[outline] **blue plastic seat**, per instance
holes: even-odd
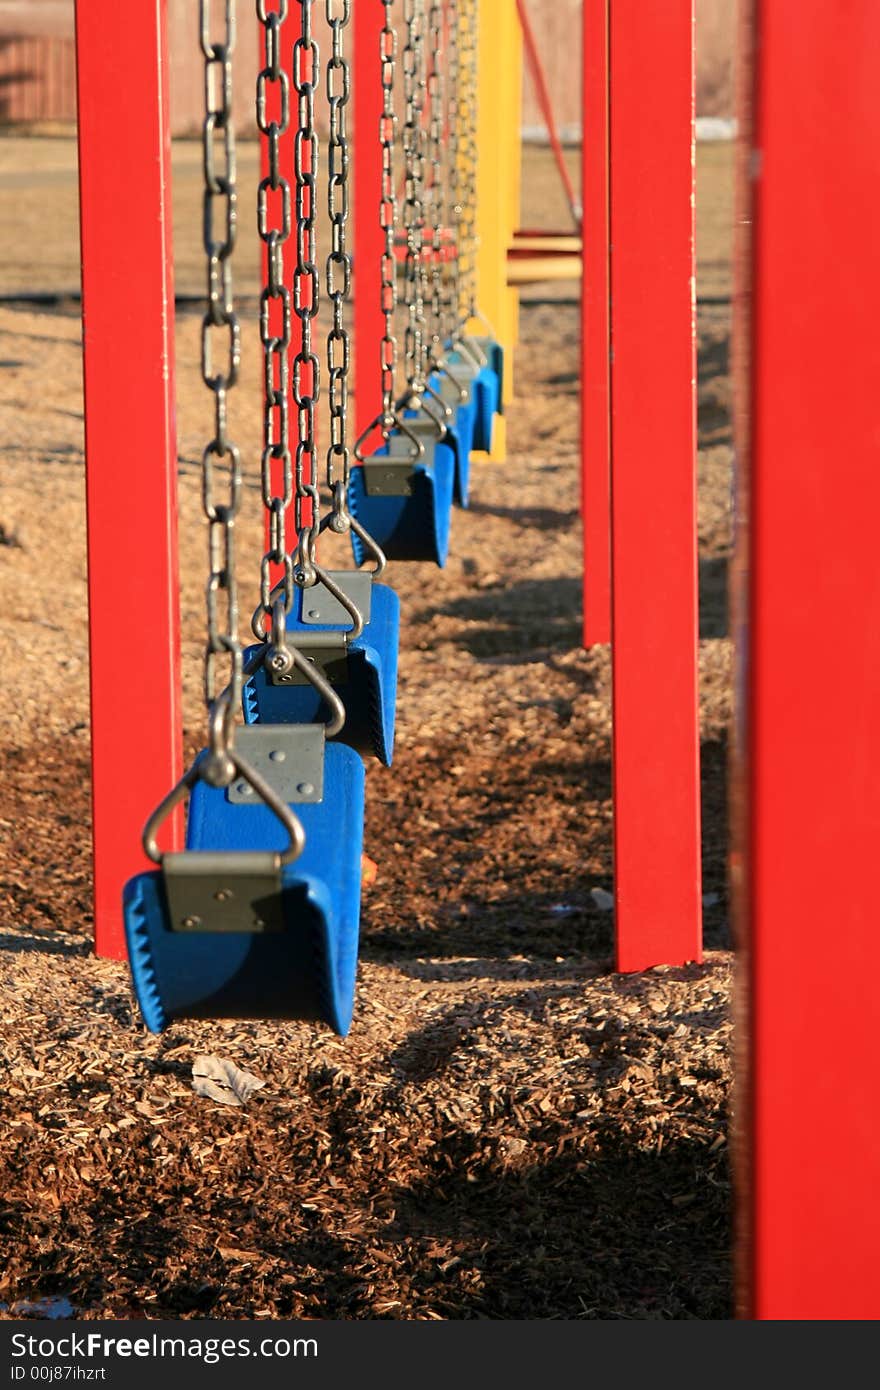
[[[454,381],[444,373],[434,373],[429,380],[430,385],[453,411],[452,419],[447,422],[445,441],[452,449],[455,457],[454,502],[464,508],[468,507],[471,454],[475,445],[474,435],[477,422],[477,405],[475,395],[467,382],[461,382],[465,389],[463,398]],[[416,412],[407,412],[408,417]]]
[[[358,953],[365,773],[358,753],[338,742],[325,747],[323,800],[314,804],[297,804],[295,810],[305,829],[306,845],[298,860],[281,870],[281,931],[178,931],[171,928],[162,871],[137,874],[125,887],[124,918],[133,983],[144,1020],[151,1031],[160,1032],[176,1017],[251,1018],[320,1020],[344,1036],[351,1024]],[[234,804],[228,791],[197,782],[191,794],[186,849],[220,851],[283,850],[286,830],[268,806]]]
[[[466,369],[474,411],[473,448],[486,451],[492,450],[494,416],[502,412],[502,382],[496,370],[498,354],[491,350],[500,346],[489,340],[476,340],[487,358],[487,363],[477,370],[461,351],[455,350],[449,354],[449,366],[454,375],[457,370]],[[503,353],[501,359],[503,366]]]
[[[448,554],[456,466],[454,450],[449,443],[429,441],[425,446],[425,453],[411,464],[406,481],[398,492],[368,491],[364,466],[352,468],[349,489],[349,507],[352,514],[374,538],[389,559],[414,561],[427,560],[444,567]],[[404,435],[389,453],[387,445],[366,460],[367,466],[386,460],[399,463],[407,456],[408,441]],[[355,561],[359,566],[369,557],[360,539],[352,532],[352,543]]]
[[[338,661],[328,666],[326,675],[344,704],[347,719],[338,738],[365,756],[374,756],[385,765],[392,764],[398,671],[400,603],[397,593],[387,585],[369,582],[369,608],[362,634],[348,642]],[[311,683],[273,685],[263,665],[243,686],[243,712],[246,724],[305,724],[321,719],[322,698]],[[315,612],[332,597],[319,583],[312,588],[295,590],[294,607],[286,623],[292,646],[297,646],[296,633],[342,633],[351,625],[347,614],[341,623],[307,621],[308,610]],[[331,576],[336,583],[344,585],[346,575],[334,572]],[[244,654],[246,663],[258,648],[252,648]]]

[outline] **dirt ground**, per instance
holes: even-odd
[[[728,1318],[731,1304],[728,1132],[730,944],[727,920],[725,770],[730,674],[725,591],[730,535],[729,309],[731,148],[701,145],[698,158],[701,661],[706,963],[621,977],[611,970],[612,891],[608,652],[579,650],[577,310],[573,287],[532,286],[524,295],[517,360],[524,389],[509,413],[509,462],[479,467],[470,511],[456,513],[448,569],[395,565],[390,574],[404,604],[396,765],[368,768],[367,850],[379,872],[364,894],[362,952],[354,1026],[345,1042],[310,1024],[176,1023],[158,1039],[141,1029],[125,967],[90,955],[89,754],[80,325],[70,294],[77,282],[75,153],[69,140],[0,140],[0,452],[0,658],[8,675],[0,754],[5,775],[0,820],[0,995],[3,1098],[0,1125],[0,1314],[23,1317],[35,1299],[67,1299],[76,1317],[539,1318]],[[199,519],[198,463],[210,408],[197,374],[197,314],[184,306],[177,321],[186,746],[198,746],[204,534]],[[190,1086],[192,1060],[204,1051],[230,1058],[267,1082],[243,1111],[196,1098]],[[178,288],[200,291],[195,147],[175,151]],[[544,152],[525,151],[524,221],[564,225],[564,207]],[[251,306],[235,429],[241,439],[258,439],[258,339]],[[241,527],[240,572],[256,582],[260,524],[251,446],[250,519]],[[121,440],[120,471],[139,466],[137,439]],[[137,340],[120,344],[120,370],[137,370]],[[15,297],[40,291],[62,296],[41,306]],[[246,291],[256,268],[244,256],[240,283]]]

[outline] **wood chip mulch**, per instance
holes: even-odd
[[[509,462],[476,468],[472,509],[455,514],[453,555],[443,575],[422,565],[393,567],[404,610],[398,743],[394,769],[369,768],[366,851],[378,868],[364,895],[362,960],[353,1030],[344,1042],[308,1024],[178,1022],[158,1039],[142,1031],[123,964],[92,958],[87,676],[79,331],[75,318],[0,308],[0,435],[6,448],[0,523],[0,660],[17,678],[0,742],[4,781],[0,834],[0,1317],[18,1318],[35,1299],[68,1299],[76,1317],[727,1319],[731,1304],[728,1120],[731,962],[726,891],[726,751],[730,674],[724,591],[729,538],[729,439],[726,310],[701,309],[700,545],[705,604],[701,651],[707,956],[704,964],[621,977],[611,970],[610,684],[607,652],[580,652],[576,304],[537,297],[523,309],[520,360],[527,391],[509,412]],[[196,470],[207,408],[196,376],[198,318],[182,315],[178,327],[185,722],[189,748],[200,740],[199,674],[204,558]],[[201,1054],[226,1058],[266,1082],[240,1109],[195,1096],[191,1065]],[[64,596],[47,587],[44,516]],[[261,528],[243,523],[239,555],[257,554]],[[244,364],[251,399],[258,400],[258,358]],[[259,438],[256,414],[241,437]]]

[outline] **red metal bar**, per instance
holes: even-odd
[[[753,182],[750,495],[748,636],[739,649],[740,679],[746,684],[744,776],[749,794],[745,819],[742,918],[748,961],[748,1110],[740,1127],[748,1130],[742,1172],[746,1225],[743,1234],[744,1316],[761,1319],[874,1320],[880,1316],[880,1129],[875,1112],[880,1045],[877,994],[880,969],[876,869],[880,829],[880,610],[876,526],[880,494],[877,382],[880,378],[880,272],[876,252],[880,231],[880,83],[880,9],[875,0],[758,2],[756,12]],[[828,633],[834,636],[817,671],[811,657]]]
[[[121,907],[122,886],[127,877],[148,865],[139,843],[144,820],[181,774],[176,445],[174,398],[174,299],[171,243],[170,146],[168,119],[166,2],[132,6],[123,25],[108,25],[102,7],[80,0],[77,5],[78,117],[81,220],[92,741],[92,778],[96,949],[99,955],[125,957]],[[126,219],[126,235],[120,238],[120,210],[138,207],[150,214]],[[169,839],[180,843],[179,818]]]
[[[516,7],[522,33],[524,49],[533,86],[546,126],[553,155],[575,226],[580,227],[583,215],[583,210],[566,163],[543,65],[525,0],[516,0]],[[589,3],[585,0],[585,9]]]
[[[581,506],[584,552],[583,609],[583,640],[586,647],[611,640],[610,478],[610,400],[608,186],[608,0],[583,0],[582,175],[583,226],[581,310]]]
[[[617,965],[622,971],[699,959],[701,950],[699,727],[697,669],[696,452],[693,165],[694,81],[694,0],[610,0],[610,136],[612,568],[612,619]]]
[[[381,371],[380,346],[384,333],[380,272],[385,237],[380,224],[382,153],[379,135],[383,107],[381,79],[380,38],[383,26],[383,5],[373,0],[353,6],[353,62],[352,66],[353,148],[352,178],[353,190],[354,250],[353,262],[354,400],[357,434],[361,435],[381,409]]]

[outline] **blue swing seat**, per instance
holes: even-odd
[[[493,364],[498,357],[486,349],[492,347],[488,340],[477,340],[489,361],[476,372],[461,352],[456,350],[449,354],[449,364],[453,372],[456,367],[467,366],[469,370],[469,386],[474,413],[473,448],[489,452],[492,446],[494,415],[501,413],[501,381]]]
[[[451,380],[442,373],[434,373],[429,380],[429,384],[454,411],[453,419],[448,422],[444,442],[452,448],[455,458],[454,502],[463,508],[468,507],[471,453],[475,446],[474,436],[477,420],[477,408],[475,396],[468,385],[464,399],[459,398],[459,394]],[[417,413],[407,411],[406,415],[409,419]]]
[[[504,347],[493,338],[485,336],[477,336],[472,339],[488,359],[487,367],[495,378],[497,385],[495,393],[496,401],[494,408],[494,414],[504,415]]]
[[[374,756],[386,766],[392,765],[398,670],[400,603],[397,593],[387,585],[371,582],[369,611],[362,635],[347,642],[344,655],[340,652],[339,673],[331,666],[326,673],[345,706],[346,720],[338,738],[365,756]],[[246,724],[301,724],[315,722],[322,718],[322,697],[311,683],[273,685],[263,665],[244,685],[242,707]],[[330,599],[335,610],[341,607],[320,583],[309,589],[296,588],[293,610],[286,623],[292,646],[296,646],[296,633],[342,632],[351,624],[347,614],[341,623],[306,621],[304,614]],[[337,584],[344,583],[345,574],[332,574]],[[254,647],[245,652],[245,662],[259,649]]]
[[[307,838],[301,857],[281,870],[282,931],[172,931],[163,876],[160,870],[138,874],[127,883],[124,894],[124,919],[132,978],[141,1012],[149,1031],[160,1033],[175,1017],[204,1017],[321,1020],[344,1037],[352,1018],[358,949],[365,773],[359,754],[344,744],[328,744],[325,749],[323,798],[320,803],[295,805]],[[197,783],[191,792],[186,849],[215,851],[284,850],[287,832],[265,804],[245,805],[231,803],[229,790]]]
[[[450,444],[439,442],[426,447],[426,453],[412,463],[406,492],[399,495],[368,492],[363,466],[353,467],[349,487],[349,506],[352,514],[374,538],[389,559],[414,561],[428,560],[444,568],[448,556],[455,475],[455,454]],[[359,565],[370,557],[356,533],[351,534],[355,562]],[[399,454],[390,455],[387,446],[383,446],[371,459],[401,458]]]

